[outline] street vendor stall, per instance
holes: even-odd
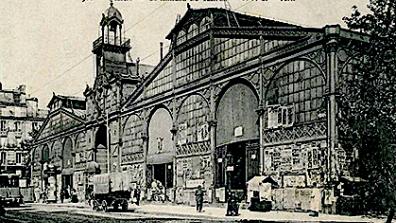
[[[255,176],[247,182],[247,200],[250,204],[249,206],[249,210],[256,211],[270,211],[272,207],[272,188],[278,186],[277,182],[269,176]]]
[[[367,184],[367,180],[360,178],[361,177],[341,176],[340,181],[338,186],[339,196],[336,203],[336,209],[338,214],[349,215],[357,215],[364,214],[362,210],[365,210],[364,203],[362,198],[362,194],[364,190],[364,188]]]

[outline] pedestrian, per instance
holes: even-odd
[[[44,203],[48,203],[48,187],[46,186],[43,193],[43,201]]]
[[[229,191],[228,194],[227,209],[226,216],[235,216],[239,215],[239,206],[237,200],[237,198],[234,192]]]
[[[64,191],[64,198],[66,199],[70,199],[70,194],[67,188],[65,186]]]
[[[40,189],[36,184],[36,187],[34,187],[34,200],[37,204],[38,203],[41,197],[40,196]]]
[[[320,216],[319,215],[320,208],[321,204],[321,189],[316,187],[316,183],[313,184],[314,188],[312,189],[310,203],[310,208],[311,212],[310,212],[309,216],[316,217]]]
[[[73,203],[77,203],[78,201],[76,190],[73,188],[71,194],[71,202]]]
[[[153,180],[151,184],[151,200],[153,201],[157,201],[158,189],[158,185],[156,179],[153,179]]]
[[[88,202],[89,206],[93,205],[92,204],[93,196],[93,186],[91,185],[89,185],[86,190],[86,199]]]
[[[4,207],[4,202],[2,197],[0,195],[0,216],[5,216],[6,211]]]
[[[140,200],[141,190],[139,185],[137,185],[135,190],[134,191],[134,196],[136,200],[135,202],[137,206],[138,205],[139,207],[140,203]]]
[[[195,192],[196,204],[196,209],[198,212],[202,212],[203,202],[204,190],[203,192],[202,187],[200,184]]]
[[[64,202],[65,194],[65,188],[62,188],[60,192],[60,198],[62,204]]]

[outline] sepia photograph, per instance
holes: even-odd
[[[310,222],[314,223],[357,222],[391,223],[396,221],[396,0],[1,0],[0,5],[0,159],[0,223],[81,223],[132,223],[277,222]]]

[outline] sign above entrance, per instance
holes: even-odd
[[[200,185],[203,186],[205,182],[205,180],[203,179],[195,179],[193,180],[187,180],[185,186],[186,184],[186,188],[196,188]]]
[[[243,127],[241,126],[237,126],[239,127],[235,127],[234,130],[234,136],[237,137],[243,136]]]

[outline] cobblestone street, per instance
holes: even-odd
[[[375,219],[359,216],[321,215],[318,217],[310,217],[307,213],[287,212],[253,212],[246,210],[241,210],[241,215],[234,217],[224,217],[224,208],[206,207],[203,213],[196,213],[194,207],[184,206],[160,205],[143,205],[139,207],[134,206],[130,206],[130,210],[126,212],[116,211],[103,212],[101,211],[93,211],[89,206],[82,204],[33,204],[18,208],[12,208],[8,209],[5,218],[0,218],[1,222],[21,222],[30,223],[52,222],[56,223],[71,222],[99,222],[103,223],[114,222],[122,223],[127,222],[179,222],[183,223],[218,222],[324,222],[383,222],[383,219]]]

